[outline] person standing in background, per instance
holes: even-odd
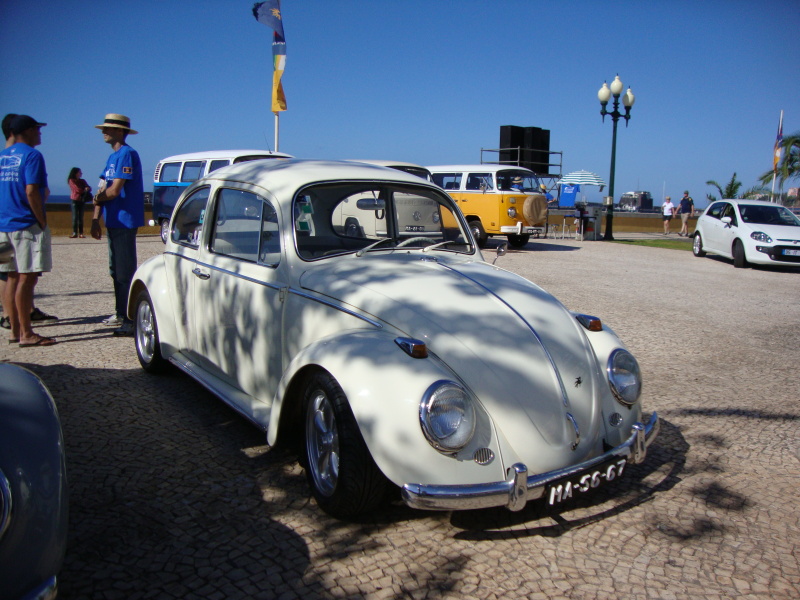
[[[688,220],[690,217],[694,217],[694,205],[693,200],[689,195],[688,189],[687,189],[679,203],[678,211],[681,217],[682,223],[681,229],[678,235],[681,236],[688,236]]]
[[[9,242],[14,250],[14,258],[8,263],[0,264],[0,271],[7,272],[7,280],[3,291],[2,302],[9,321],[11,333],[8,343],[19,343],[19,347],[49,346],[57,343],[55,339],[35,334],[32,328],[33,293],[40,274],[52,269],[51,241],[45,209],[45,202],[49,193],[44,157],[34,148],[41,144],[41,127],[46,125],[27,115],[17,115],[10,120],[9,127],[14,137],[13,144],[0,151],[0,242]]]
[[[69,238],[85,238],[83,233],[84,209],[84,203],[86,200],[86,194],[91,193],[91,188],[82,177],[82,171],[77,167],[73,167],[68,176],[68,182],[70,189],[70,196],[72,207],[72,233]]]
[[[671,196],[666,196],[665,200],[662,204],[661,211],[662,209],[662,217],[664,229],[664,235],[669,235],[670,223],[674,215],[675,211],[675,207],[671,200]]]
[[[119,326],[114,332],[114,336],[134,336],[134,325],[127,315],[127,302],[130,285],[137,266],[136,238],[138,227],[144,226],[144,197],[142,167],[138,153],[126,143],[127,135],[139,133],[130,127],[130,119],[124,115],[111,113],[106,115],[104,122],[96,127],[102,131],[104,142],[109,144],[113,150],[101,175],[100,189],[94,198],[94,210],[91,228],[91,236],[99,241],[103,235],[100,220],[101,212],[107,229],[110,274],[113,280],[115,297],[115,313],[103,321],[104,324]]]

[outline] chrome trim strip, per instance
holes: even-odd
[[[589,470],[602,463],[615,457],[626,457],[632,464],[639,464],[645,460],[648,446],[656,439],[660,430],[660,420],[655,411],[646,425],[639,423],[633,425],[630,437],[620,445],[596,457],[575,465],[536,475],[528,476],[528,469],[524,464],[518,463],[514,464],[509,471],[509,476],[506,480],[481,484],[451,485],[439,485],[405,484],[402,489],[402,499],[409,507],[430,510],[469,510],[503,506],[513,511],[521,510],[528,501],[538,499],[543,496],[548,485],[557,481]]]
[[[382,329],[383,325],[382,323],[357,312],[351,309],[346,308],[332,301],[330,301],[290,287],[289,289],[289,293],[314,301],[345,313],[360,319],[372,325],[377,328]]]
[[[290,287],[288,289],[289,293],[320,303],[360,319],[379,329],[383,329],[383,324],[378,321],[333,302]],[[281,290],[285,285],[268,282],[250,277],[225,269],[171,252],[171,255],[194,262],[196,265],[205,267],[223,273],[231,275],[240,279],[277,290]],[[266,268],[272,268],[268,265],[259,265]]]
[[[499,301],[515,314],[527,327],[536,338],[544,352],[551,366],[553,372],[559,385],[562,397],[562,402],[565,407],[569,406],[567,392],[559,371],[552,356],[540,336],[529,322],[512,306],[507,301],[480,282],[460,271],[446,264],[441,264],[442,267],[467,279],[484,290]]]

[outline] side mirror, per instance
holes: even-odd
[[[731,226],[732,221],[731,217],[727,216],[721,218],[721,221],[727,225]]]
[[[497,247],[496,251],[496,255],[494,260],[492,264],[494,265],[496,262],[498,258],[503,256],[507,253],[508,249],[508,244],[507,242],[503,242]]]

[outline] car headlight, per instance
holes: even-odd
[[[514,207],[509,207],[507,211],[508,216],[511,218],[515,218],[517,214],[516,208]]]
[[[772,243],[773,241],[770,236],[763,232],[751,232],[751,238],[759,242],[766,243]]]
[[[619,402],[628,406],[632,405],[640,396],[642,386],[640,369],[637,361],[631,353],[623,349],[615,349],[610,356],[607,368],[609,383],[612,391]]]
[[[460,385],[451,381],[437,381],[426,390],[420,405],[420,419],[423,432],[430,444],[439,451],[448,454],[456,452],[463,448],[471,439],[475,429],[476,415],[472,400],[466,390]]]

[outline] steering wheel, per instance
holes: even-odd
[[[411,237],[398,244],[397,244],[396,248],[400,248],[408,245],[415,242],[420,242],[422,241],[427,242],[434,244],[438,241],[431,238],[425,237]]]

